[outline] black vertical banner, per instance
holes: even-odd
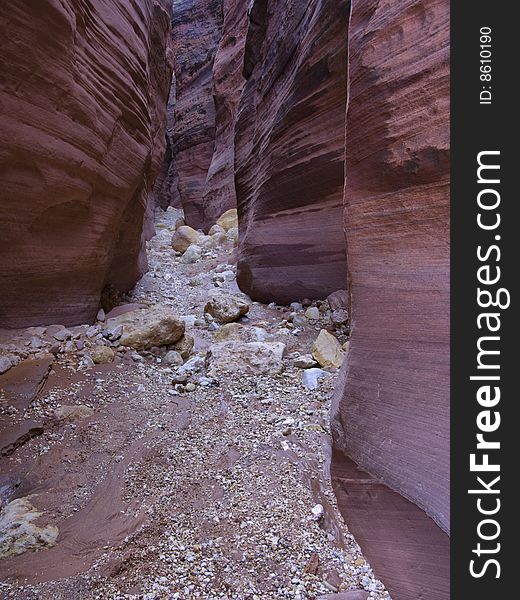
[[[513,103],[518,87],[518,33],[505,5],[479,0],[472,2],[451,2],[451,149],[452,153],[451,224],[451,392],[452,396],[451,463],[452,498],[451,509],[451,600],[492,600],[520,596],[518,583],[519,569],[512,561],[519,554],[515,528],[519,515],[512,513],[520,504],[512,490],[517,479],[520,432],[517,421],[519,393],[514,378],[520,372],[517,281],[520,276],[520,232],[517,221],[519,194],[512,186],[520,171],[513,139],[519,136],[518,118],[513,112]]]

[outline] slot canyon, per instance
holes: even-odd
[[[0,17],[2,60],[0,71],[0,596],[7,599],[334,600],[449,600],[449,476],[449,2],[435,0],[4,0]]]

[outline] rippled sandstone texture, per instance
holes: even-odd
[[[0,229],[0,322],[2,326],[24,326],[57,322],[71,324],[94,319],[103,287],[108,283],[121,290],[129,289],[147,266],[143,251],[143,226],[150,187],[159,168],[164,148],[165,109],[171,74],[166,49],[170,24],[168,0],[143,0],[138,3],[122,1],[86,3],[75,0],[24,2],[5,0],[0,21],[2,64],[0,71],[0,203],[2,214]]]
[[[208,170],[203,197],[205,227],[211,226],[227,210],[236,207],[236,197],[234,177],[234,140],[236,115],[245,80],[242,73],[243,69],[244,51],[248,21],[247,16],[247,3],[242,0],[223,0],[223,33],[216,54],[213,67],[213,82],[215,110],[215,140],[213,156]]]
[[[346,285],[345,243],[342,220],[343,206],[348,7],[347,0],[281,0],[275,3],[256,0],[251,5],[244,60],[244,75],[247,80],[240,102],[235,132],[235,176],[240,233],[238,280],[239,286],[255,300],[288,302],[306,297],[322,298]]]
[[[173,204],[182,203],[187,224],[196,229],[202,228],[209,229],[212,223],[205,223],[203,196],[208,170],[212,160],[215,138],[215,103],[213,97],[213,65],[222,30],[222,0],[176,0],[172,18],[172,42],[174,54],[174,68],[176,76],[176,91],[174,111],[174,129],[171,148],[173,165],[170,176]],[[176,191],[180,196],[175,199]]]
[[[392,2],[383,0],[354,0],[349,35],[350,63],[349,67],[350,91],[346,130],[346,166],[345,211],[352,315],[352,334],[349,351],[335,398],[339,409],[334,427],[336,444],[362,467],[423,508],[445,531],[449,531],[449,28],[449,3],[445,0],[432,0]]]

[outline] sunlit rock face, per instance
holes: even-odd
[[[336,398],[338,412],[334,425],[335,444],[367,471],[422,507],[444,530],[449,532],[449,3],[445,0],[407,0],[397,3],[385,0],[353,0],[349,38],[349,100],[346,127],[345,221],[351,302],[352,336]]]
[[[71,324],[94,319],[103,287],[108,284],[120,290],[128,290],[147,266],[143,250],[149,191],[160,166],[165,146],[165,107],[171,79],[168,45],[170,25],[170,0],[143,0],[138,3],[122,1],[86,3],[75,0],[24,2],[4,0],[0,20],[3,64],[0,68],[0,205],[2,213],[0,228],[0,326],[22,326],[57,322]]]
[[[276,3],[256,0],[250,5],[243,74],[247,80],[241,97],[235,129],[235,177],[239,223],[238,283],[254,300],[288,302],[303,298],[324,298],[333,291],[346,287],[345,242],[343,228],[343,202],[347,76],[347,44],[349,4],[346,0],[282,0]]]

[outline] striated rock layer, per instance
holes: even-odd
[[[349,4],[346,0],[281,0],[277,3],[255,0],[251,5],[244,60],[244,74],[247,80],[240,102],[235,132],[236,187],[240,234],[238,280],[240,288],[256,300],[286,302],[305,297],[322,298],[346,285],[345,245],[342,221],[343,202],[347,52],[347,32]]]
[[[407,0],[397,3],[386,0],[353,0],[349,37],[350,85],[346,132],[346,226],[352,315],[352,339],[343,372],[343,383],[337,390],[338,411],[334,428],[336,445],[366,470],[423,508],[445,531],[449,531],[449,28],[449,4],[447,0]]]
[[[204,224],[207,229],[227,210],[236,207],[236,198],[234,176],[234,142],[236,115],[240,98],[245,81],[242,73],[243,69],[244,52],[248,20],[247,15],[247,3],[242,0],[223,0],[223,33],[216,54],[213,67],[213,82],[215,109],[215,135],[214,152],[208,171],[203,195],[204,217]]]
[[[195,228],[209,228],[204,219],[203,196],[207,174],[212,160],[215,137],[215,105],[213,97],[213,64],[222,29],[222,0],[175,0],[172,15],[172,41],[174,53],[174,68],[176,76],[176,89],[174,113],[174,128],[171,144],[172,159],[173,163],[168,185],[174,190],[173,203],[178,204],[175,200],[176,191],[184,209],[187,224]]]
[[[108,284],[123,291],[130,288],[146,267],[143,246],[144,221],[150,187],[158,171],[164,148],[165,107],[171,75],[166,52],[170,24],[168,0],[143,0],[138,3],[122,1],[87,3],[76,0],[25,2],[5,0],[0,21],[2,64],[0,71],[0,203],[2,214],[0,229],[0,322],[2,326],[22,326],[60,322],[68,325],[93,319],[99,306],[101,290]]]

